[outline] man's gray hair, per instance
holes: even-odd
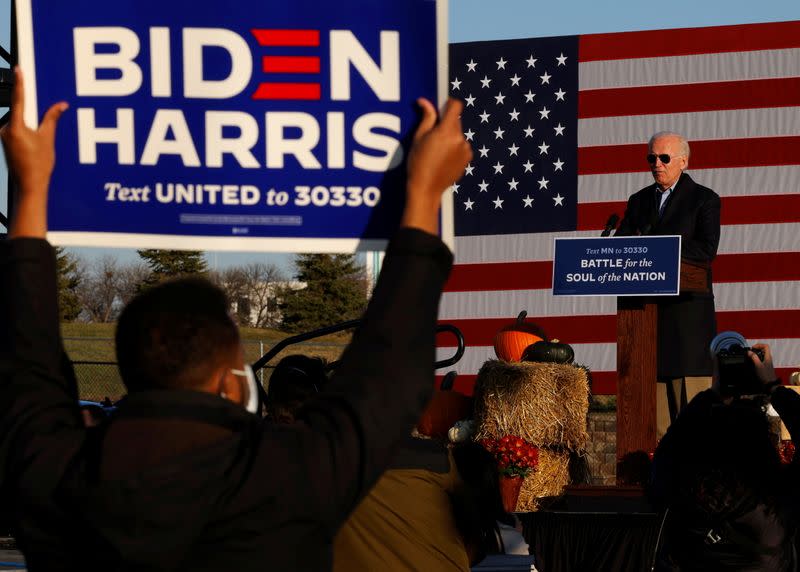
[[[652,149],[653,142],[657,139],[665,137],[674,137],[678,138],[681,152],[682,156],[683,154],[688,159],[690,155],[690,148],[687,139],[682,135],[676,132],[670,131],[661,131],[652,135],[648,142],[648,149]]]

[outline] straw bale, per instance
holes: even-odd
[[[506,435],[517,435],[539,447],[554,446],[575,450],[584,450],[588,440],[586,423],[589,399],[589,388],[587,370],[576,366],[565,364],[524,362],[514,363],[497,360],[488,360],[478,372],[475,389],[475,414],[477,425],[476,439],[487,438],[500,438]]]
[[[517,512],[537,511],[540,498],[561,495],[565,486],[570,483],[569,468],[569,451],[544,449],[539,449],[539,465],[535,472],[524,479],[516,507]]]

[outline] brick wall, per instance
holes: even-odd
[[[614,485],[616,472],[616,411],[590,411],[587,420],[589,439],[587,447],[587,454],[593,485]]]

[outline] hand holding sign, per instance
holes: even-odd
[[[47,192],[50,179],[55,163],[55,151],[54,147],[56,127],[59,119],[68,106],[66,102],[59,102],[48,108],[37,131],[24,124],[24,84],[22,71],[18,66],[15,70],[15,79],[9,123],[2,131],[2,143],[11,172],[15,177],[19,186],[19,205],[10,230],[10,237],[37,237],[44,238],[47,228],[46,218]]]
[[[459,101],[451,98],[447,101],[440,123],[436,124],[436,110],[428,100],[422,98],[417,101],[422,109],[423,116],[414,136],[413,146],[409,154],[408,167],[407,200],[401,224],[422,229],[432,234],[438,234],[438,210],[441,203],[442,193],[461,177],[466,166],[472,157],[472,151],[462,132],[460,117],[463,104]]]

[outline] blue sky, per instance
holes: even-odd
[[[449,0],[450,7],[449,26],[449,41],[456,42],[656,29],[795,20],[800,20],[800,0],[666,0],[662,2],[623,0]],[[209,264],[220,268],[260,260],[274,263],[291,272],[291,255],[267,254],[208,253]],[[108,253],[114,254],[123,262],[135,261],[137,257],[134,250],[112,250],[96,248],[81,248],[73,251],[89,259]],[[8,49],[10,0],[0,0],[0,44]],[[6,212],[5,167],[4,161],[0,166],[0,212]]]
[[[450,0],[450,42],[456,42],[640,30],[720,25],[793,20],[800,19],[800,0],[666,0],[662,2],[621,0]]]

